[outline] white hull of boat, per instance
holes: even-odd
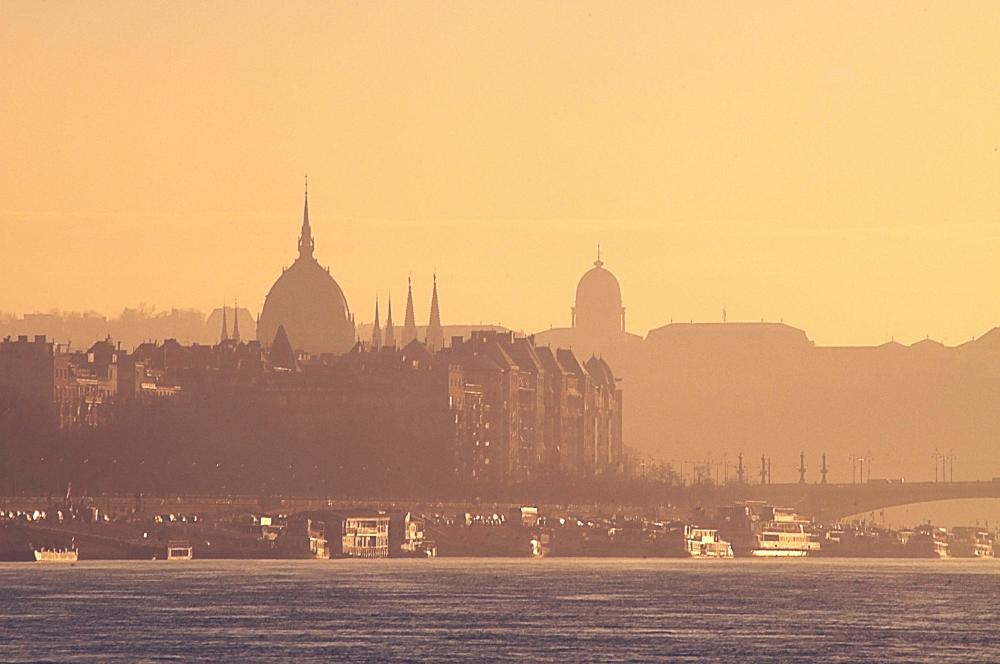
[[[756,557],[804,557],[808,555],[810,551],[798,549],[753,549],[751,552],[751,556]]]

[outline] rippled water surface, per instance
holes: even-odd
[[[673,661],[783,662],[792,661],[1000,661],[1000,561],[773,561],[535,560],[442,559],[375,561],[302,561],[82,562],[75,565],[0,563],[0,661],[117,662],[154,661],[456,660]]]

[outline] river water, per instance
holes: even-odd
[[[247,561],[24,563],[0,563],[0,661],[111,662],[169,661],[173,662],[495,660],[738,662],[897,661],[969,662],[1000,661],[1000,561],[738,560],[734,561],[571,559],[517,560],[475,559],[422,560]]]

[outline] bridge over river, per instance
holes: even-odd
[[[171,513],[211,515],[249,513],[290,513],[320,509],[350,510],[355,509],[411,510],[417,512],[452,514],[464,511],[504,511],[511,506],[537,505],[543,509],[580,514],[607,514],[619,511],[642,511],[654,505],[669,505],[675,507],[679,517],[690,512],[695,520],[699,513],[711,513],[716,506],[745,501],[761,501],[778,506],[795,508],[800,514],[826,522],[835,521],[851,515],[865,513],[902,505],[954,499],[981,498],[1000,498],[1000,478],[990,481],[960,482],[920,482],[874,481],[852,484],[762,484],[693,485],[669,488],[647,497],[642,505],[622,505],[617,503],[559,504],[536,500],[529,496],[511,497],[496,501],[450,501],[442,502],[414,499],[358,499],[309,497],[205,496],[143,496],[140,500],[133,496],[98,496],[89,498],[88,502],[111,514],[127,514],[140,504],[147,514]],[[52,497],[0,497],[0,507],[7,509],[36,509],[54,505]]]
[[[708,510],[717,505],[750,500],[766,502],[778,506],[793,507],[801,514],[822,521],[835,521],[851,515],[904,505],[942,500],[976,498],[1000,498],[1000,479],[990,481],[962,482],[924,482],[878,481],[850,484],[803,484],[728,485],[723,487],[690,487],[671,490],[669,500],[677,507]]]

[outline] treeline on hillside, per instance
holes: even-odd
[[[110,336],[114,342],[120,342],[128,350],[145,341],[174,338],[186,343],[200,342],[209,344],[218,340],[219,327],[207,325],[205,313],[192,309],[174,309],[159,311],[150,306],[140,305],[136,308],[126,308],[116,317],[108,317],[96,312],[66,312],[56,310],[44,313],[25,314],[22,318],[0,311],[0,338],[7,337],[45,335],[51,340],[64,344],[71,343],[73,348],[86,349],[94,343]],[[246,326],[245,318],[241,323]]]

